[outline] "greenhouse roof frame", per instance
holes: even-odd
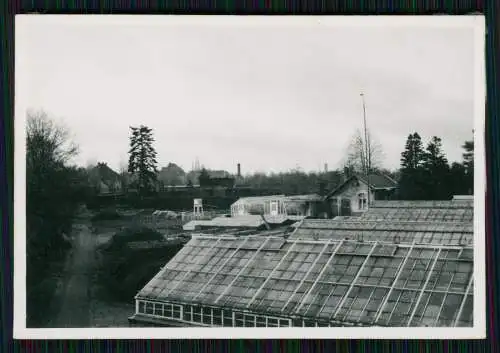
[[[136,296],[136,300],[151,300],[159,302],[178,302],[193,305],[212,306],[291,317],[299,317],[360,325],[393,326],[472,326],[473,251],[471,247],[428,244],[393,244],[376,241],[287,239],[271,236],[221,237],[210,235],[199,235],[194,237]]]

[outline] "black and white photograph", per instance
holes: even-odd
[[[377,17],[106,16],[21,15],[16,17],[15,90],[15,256],[14,331],[16,338],[219,338],[242,337],[269,338],[479,338],[485,336],[485,187],[484,126],[485,115],[484,24],[483,16]]]

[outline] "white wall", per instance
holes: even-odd
[[[348,198],[351,203],[351,212],[356,213],[362,212],[366,211],[368,207],[365,209],[359,209],[358,194],[362,192],[367,193],[368,189],[368,185],[359,180],[359,186],[356,186],[356,181],[351,181],[348,186],[346,186],[344,190],[340,193],[335,196],[337,198]],[[370,194],[370,201],[373,201],[375,196],[372,190]]]

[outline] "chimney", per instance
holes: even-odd
[[[328,171],[328,165],[326,162],[324,165],[324,172],[327,173]]]
[[[241,166],[239,162],[237,165],[237,176],[240,177],[241,177]]]

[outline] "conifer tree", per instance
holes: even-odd
[[[464,191],[468,194],[473,194],[474,186],[474,140],[469,140],[471,141],[466,141],[462,147],[465,151],[463,154],[463,164],[465,171],[466,176],[465,179],[466,190]]]
[[[450,169],[447,158],[445,156],[442,150],[442,143],[439,137],[434,136],[428,144],[425,152],[423,156],[423,163],[425,182],[425,194],[427,199],[432,200],[446,200],[451,198],[451,190],[449,182],[450,180]]]
[[[416,200],[425,198],[423,194],[424,190],[423,180],[424,178],[423,171],[424,151],[420,135],[416,132],[409,135],[405,145],[405,149],[401,154],[401,168],[400,172],[401,176],[399,186],[400,198],[408,200]]]
[[[154,139],[152,129],[146,126],[141,125],[140,127],[130,127],[131,131],[128,168],[128,172],[133,175],[134,181],[140,194],[144,194],[150,192],[154,189],[157,178],[157,163],[156,156],[157,154],[153,146]]]

